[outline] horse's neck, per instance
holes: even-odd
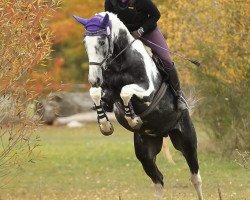
[[[132,42],[134,38],[133,37],[130,33],[126,26],[119,20],[117,16],[111,15],[111,19],[109,20],[111,20],[112,28],[112,37],[114,41],[112,42],[116,43],[121,41],[119,40],[127,40],[128,43]],[[124,45],[126,45],[121,43],[120,45]],[[121,46],[119,47],[122,48]]]
[[[152,59],[147,52],[143,44],[140,40],[133,42],[134,40],[133,36],[130,33],[124,24],[115,16],[112,21],[112,25],[113,29],[112,32],[114,47],[114,51],[116,51],[113,56],[115,56],[120,52],[131,44],[131,47],[135,50],[140,54],[140,60],[142,57],[145,63],[145,70],[151,84],[156,84],[156,89],[157,89],[161,80],[159,73],[155,65],[152,60]],[[126,55],[131,56],[131,54],[125,54],[126,57]],[[126,51],[132,50],[129,48]],[[130,57],[129,60],[131,60]]]

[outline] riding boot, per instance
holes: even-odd
[[[189,108],[188,107],[186,100],[183,96],[180,86],[180,82],[179,80],[177,71],[175,65],[174,66],[174,62],[170,68],[169,64],[166,66],[167,63],[164,62],[165,66],[164,67],[164,71],[167,73],[168,77],[168,82],[170,85],[172,89],[176,99],[176,106],[177,110],[182,111]]]

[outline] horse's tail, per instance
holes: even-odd
[[[188,103],[190,117],[191,115],[192,117],[192,113],[193,114],[197,104],[198,104],[201,99],[202,98],[198,97],[198,92],[193,89],[190,89],[188,93],[186,94],[185,95],[186,100]]]

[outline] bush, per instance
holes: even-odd
[[[39,138],[32,134],[37,124],[36,124],[30,111],[30,106],[35,98],[39,95],[36,91],[35,87],[37,80],[44,78],[43,74],[35,75],[37,79],[33,79],[35,66],[39,66],[44,65],[43,61],[47,59],[51,51],[51,46],[52,34],[48,28],[47,19],[55,10],[60,2],[43,0],[39,1],[6,0],[0,2],[0,56],[0,138],[1,142],[0,151],[0,188],[4,186],[9,180],[14,171],[19,167],[28,162],[33,162],[33,149],[38,146]]]

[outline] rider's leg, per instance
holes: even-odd
[[[163,62],[164,66],[164,71],[169,77],[168,81],[174,91],[177,100],[176,105],[177,105],[177,109],[182,110],[183,110],[187,109],[187,105],[185,100],[182,95],[182,92],[180,86],[180,82],[178,76],[177,71],[174,64],[171,59],[169,51],[166,51],[155,45],[147,41],[148,40],[164,48],[165,49],[169,49],[167,45],[164,37],[160,31],[158,27],[155,30],[143,36],[142,41],[143,43],[151,48],[153,52],[159,56]]]

